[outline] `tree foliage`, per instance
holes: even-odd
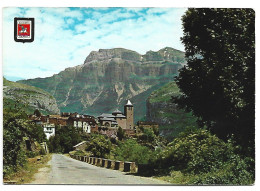
[[[189,180],[189,183],[196,184],[252,184],[254,181],[254,174],[253,159],[242,157],[238,154],[240,148],[233,145],[232,138],[226,143],[216,136],[211,134],[206,130],[200,130],[190,131],[179,134],[181,135],[172,142],[160,153],[156,163],[159,169],[164,169],[168,170],[179,171],[186,174],[193,175],[194,178]]]
[[[93,134],[89,141],[87,145],[86,151],[90,151],[93,155],[97,157],[101,157],[108,158],[109,153],[110,155],[111,147],[111,143],[109,139],[105,138],[105,136],[97,134]]]
[[[22,146],[24,136],[25,138],[26,136],[29,140],[37,142],[42,142],[46,140],[46,137],[41,127],[34,124],[29,121],[27,116],[24,110],[16,104],[15,107],[8,107],[3,110],[3,163],[4,169],[3,167],[4,176],[14,171],[17,171],[18,168],[24,166],[26,163],[26,153],[25,151]],[[5,105],[5,99],[4,102]]]
[[[178,77],[176,77],[176,82],[182,94],[179,98],[174,98],[174,102],[188,111],[192,111],[199,119],[198,121],[201,126],[206,125],[212,132],[217,134],[221,138],[226,139],[228,135],[234,134],[237,141],[247,149],[247,146],[254,147],[254,129],[255,75],[255,15],[254,10],[250,9],[188,9],[186,13],[182,18],[183,22],[184,35],[182,41],[185,46],[187,65],[181,69]],[[254,154],[253,148],[250,154]]]
[[[125,138],[125,132],[124,131],[120,126],[117,131],[117,136],[119,140],[121,140]]]
[[[55,129],[55,136],[50,137],[49,142],[49,148],[50,152],[63,153],[67,153],[73,150],[73,146],[74,146],[80,142],[81,142],[81,137],[79,132],[76,128],[72,126],[62,127],[56,126]]]
[[[145,164],[149,163],[149,161],[153,159],[153,152],[149,148],[138,143],[136,140],[132,139],[129,139],[122,142],[119,142],[119,144],[115,152],[115,158],[119,160],[126,161],[130,161],[135,162],[138,164]]]

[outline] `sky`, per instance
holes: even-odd
[[[29,8],[18,8],[12,7],[10,8],[3,8],[3,74],[8,80],[25,79],[30,79],[40,77],[48,77],[58,73],[66,68],[83,64],[85,59],[91,51],[98,51],[99,49],[124,48],[136,51],[141,54],[144,54],[150,50],[156,51],[167,46],[183,51],[184,47],[179,38],[183,35],[181,17],[185,12],[186,8],[39,8],[35,7]],[[22,43],[14,41],[14,17],[26,17],[35,18],[35,37],[33,43]]]

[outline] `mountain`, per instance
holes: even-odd
[[[130,99],[135,108],[134,112],[135,118],[135,122],[144,117],[146,112],[146,100],[153,91],[159,88],[166,83],[173,80],[174,76],[178,75],[178,70],[185,65],[184,52],[167,47],[156,52],[152,51],[148,51],[144,56],[134,51],[121,48],[107,49],[101,49],[97,51],[92,51],[85,59],[84,64],[74,67],[68,68],[61,72],[50,77],[44,78],[39,78],[19,81],[19,82],[40,88],[48,92],[55,97],[61,111],[66,112],[75,112],[84,113],[97,116],[103,113],[111,112],[117,108],[122,111],[127,99]]]
[[[176,96],[180,95],[179,90],[175,82],[170,82],[157,90],[153,91],[148,98],[146,103],[147,107],[147,111],[146,116],[147,121],[155,122],[159,124],[159,130],[160,134],[170,140],[175,137],[187,127],[191,127],[192,126],[197,127],[196,120],[198,119],[191,114],[193,113],[188,113],[181,109],[177,108],[176,104],[172,103],[172,96]]]
[[[55,114],[60,112],[57,104],[55,98],[48,93],[38,88],[23,84],[9,81],[4,78],[3,81],[3,88],[4,108],[11,107],[12,107],[16,104],[26,108],[24,108],[27,113],[31,113],[32,114],[37,108],[41,113],[46,114]]]
[[[19,80],[23,80],[25,79],[20,77],[14,76],[4,76],[4,78],[10,81],[11,81],[15,82]]]

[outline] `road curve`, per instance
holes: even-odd
[[[124,184],[138,185],[142,184],[147,185],[169,184],[166,182],[155,179],[137,176],[129,175],[126,173],[114,170],[104,168],[91,165],[85,162],[82,162],[60,154],[53,154],[52,159],[49,161],[50,169],[45,168],[39,171],[35,176],[35,180],[30,184],[87,184],[92,185],[90,184],[101,185],[126,185]]]

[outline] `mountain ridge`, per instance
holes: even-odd
[[[60,111],[58,107],[55,98],[45,91],[39,88],[16,82],[9,81],[4,78],[3,79],[3,97],[5,101],[4,106],[5,107],[10,107],[15,104],[19,104],[24,106],[27,111],[32,113],[35,109],[39,109],[41,113],[52,114],[56,114],[60,112]]]
[[[86,58],[83,64],[73,67],[68,68],[50,77],[44,78],[39,78],[19,81],[19,82],[38,87],[45,90],[55,97],[61,111],[70,112],[74,111],[87,113],[93,115],[98,115],[105,112],[110,112],[117,108],[123,109],[124,102],[128,99],[132,99],[135,106],[136,104],[135,117],[135,121],[139,120],[144,117],[146,112],[145,105],[145,101],[151,92],[168,82],[173,80],[174,76],[178,75],[178,71],[185,63],[184,52],[179,51],[170,47],[166,47],[156,52],[149,50],[146,54],[142,55],[134,51],[122,48],[108,49],[100,49],[97,51],[92,51]]]

